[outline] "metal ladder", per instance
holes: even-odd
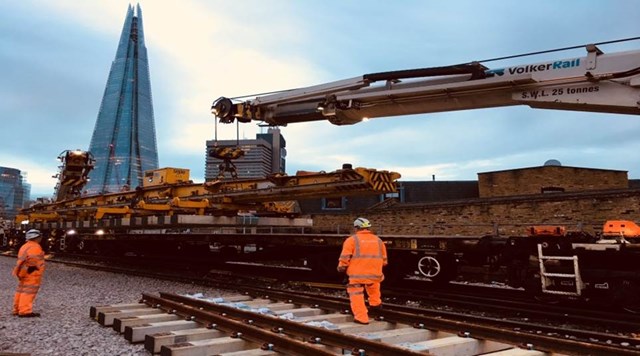
[[[538,244],[538,255],[542,288],[542,293],[575,296],[580,296],[584,288],[584,284],[581,277],[579,267],[578,256],[575,255],[571,256],[543,256],[542,244]],[[573,261],[574,273],[553,273],[547,272],[544,262],[549,260],[566,261]],[[549,289],[549,287],[554,285],[553,281],[563,281],[561,280],[571,279],[574,281],[575,291],[564,291]]]

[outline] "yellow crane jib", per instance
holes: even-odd
[[[145,185],[132,191],[94,195],[82,196],[53,203],[35,205],[21,211],[21,216],[33,221],[77,221],[94,218],[121,217],[128,218],[133,216],[166,215],[170,216],[179,213],[198,215],[234,215],[240,212],[250,211],[265,214],[290,216],[298,212],[296,200],[387,193],[396,191],[396,180],[400,178],[400,173],[366,168],[353,168],[347,164],[341,169],[331,172],[299,172],[295,175],[277,174],[264,178],[229,180],[219,180],[202,183],[194,183],[189,180],[189,170],[175,168],[168,168],[145,172]]]
[[[148,203],[143,200],[140,200],[135,206],[135,208],[144,211],[153,212],[160,211],[169,212],[170,216],[172,212],[172,206],[168,203]]]
[[[210,202],[208,199],[194,200],[183,200],[178,197],[176,197],[171,200],[171,206],[175,208],[194,211],[198,215],[203,215],[206,208],[210,207]]]
[[[356,168],[355,170],[368,181],[374,191],[378,191],[386,193],[396,192],[397,190],[396,181],[401,178],[401,174],[397,172],[387,171],[379,171],[374,169],[366,168]]]
[[[207,182],[204,188],[210,191],[213,197],[219,197],[223,196],[230,202],[241,203],[275,201],[320,197],[334,197],[396,192],[396,180],[400,178],[400,174],[396,172],[382,171],[366,168],[358,168],[352,169],[349,164],[341,169],[331,172],[299,172],[295,176],[291,176],[279,174],[271,176],[266,179],[250,179],[231,181],[221,181]]]
[[[127,206],[123,206],[125,207],[100,207],[96,209],[95,215],[95,219],[101,219],[106,215],[116,215],[123,216],[127,218],[129,218],[132,212],[130,208]]]
[[[55,221],[61,218],[56,212],[39,212],[41,213],[19,214],[16,218],[16,222],[19,223],[22,221],[27,220],[31,222],[42,222]]]

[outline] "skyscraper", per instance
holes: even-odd
[[[30,197],[31,184],[26,183],[25,173],[17,169],[6,167],[0,167],[0,220],[12,220],[16,215],[19,209],[24,208]]]
[[[90,180],[85,189],[88,194],[120,191],[126,188],[132,189],[142,185],[144,171],[158,168],[158,159],[148,60],[144,39],[143,24],[140,6],[137,4],[135,16],[133,7],[129,5],[115,58],[111,67],[89,148],[96,161],[94,170],[89,175]]]

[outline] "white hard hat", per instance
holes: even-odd
[[[357,228],[361,229],[364,228],[368,228],[372,226],[369,220],[365,218],[359,217],[354,222],[354,227]]]
[[[32,229],[26,232],[25,239],[27,240],[31,240],[41,236],[41,232],[40,231],[35,229]]]

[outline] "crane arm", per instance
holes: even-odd
[[[150,215],[168,215],[187,212],[212,215],[235,215],[241,210],[275,214],[291,214],[286,209],[293,206],[288,204],[291,200],[356,196],[397,192],[397,181],[401,176],[397,172],[345,165],[340,169],[330,172],[300,172],[294,176],[276,174],[263,178],[252,178],[229,180],[219,180],[203,183],[194,183],[188,180],[188,174],[183,169],[167,168],[146,172],[145,176],[152,177],[156,176],[171,177],[166,180],[152,182],[135,190],[115,193],[79,196],[72,196],[67,199],[48,204],[39,204],[21,210],[16,219],[17,224],[25,220],[36,221],[73,221],[93,218],[98,219],[112,215],[135,217]],[[174,171],[181,171],[180,177]]]
[[[241,122],[262,121],[270,125],[284,126],[291,123],[325,120],[337,125],[350,125],[371,118],[519,105],[527,105],[533,108],[628,114],[640,114],[640,50],[605,54],[594,45],[588,45],[586,56],[494,69],[490,69],[477,62],[452,66],[374,73],[348,79],[258,97],[238,103],[224,96],[213,102],[212,111],[222,123],[232,123],[235,119]]]
[[[88,176],[90,171],[94,168],[95,160],[90,152],[79,150],[65,150],[57,157],[63,164],[59,167],[60,171],[54,178],[59,178],[55,190],[55,201],[57,202],[72,198],[79,197],[83,188],[89,180]]]

